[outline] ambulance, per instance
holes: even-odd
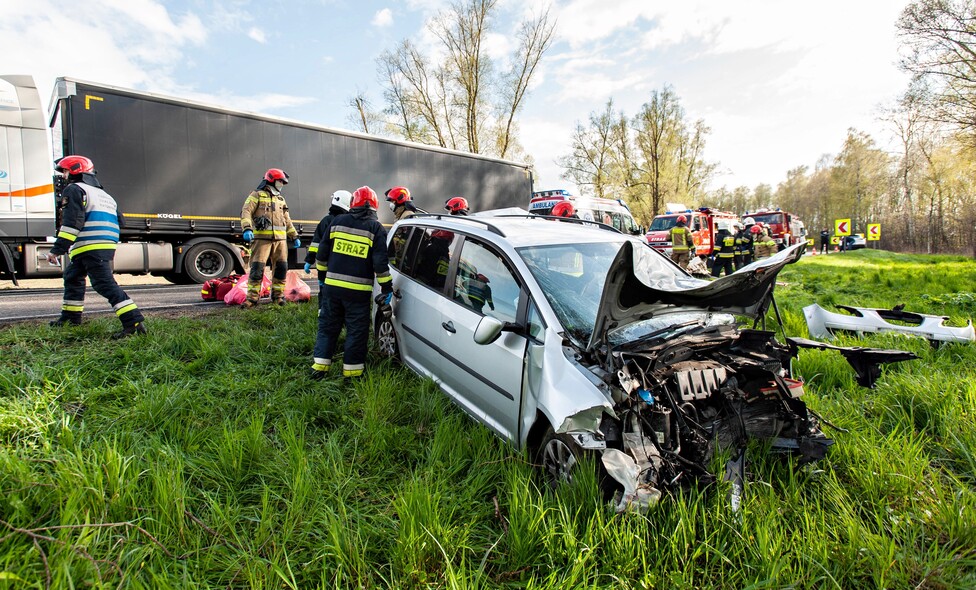
[[[570,201],[576,210],[578,216],[583,220],[600,222],[613,227],[623,233],[635,235],[639,235],[644,231],[635,221],[629,208],[623,200],[576,196],[564,189],[556,189],[532,192],[529,208],[529,213],[544,215],[548,215],[556,204],[562,201]]]

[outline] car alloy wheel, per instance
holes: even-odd
[[[375,335],[378,350],[384,356],[390,357],[395,359],[399,359],[399,352],[397,339],[394,327],[390,319],[386,318],[377,318],[376,324]]]
[[[546,484],[553,489],[563,483],[572,483],[574,472],[579,462],[582,450],[568,435],[555,434],[550,427],[540,450],[540,460]]]

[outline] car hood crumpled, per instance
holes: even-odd
[[[603,343],[609,331],[660,315],[681,312],[715,312],[745,315],[754,318],[766,311],[777,275],[786,265],[799,261],[807,244],[801,243],[788,248],[771,257],[757,261],[730,275],[711,281],[694,278],[677,270],[657,252],[632,241],[626,241],[610,266],[602,294],[594,328],[586,350],[594,350]]]

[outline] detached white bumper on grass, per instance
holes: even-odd
[[[831,313],[815,303],[802,309],[812,338],[830,339],[835,331],[842,331],[858,333],[871,333],[892,332],[920,336],[935,342],[976,342],[976,334],[970,319],[965,327],[950,327],[943,324],[949,317],[907,312],[897,309],[883,309],[861,308],[838,305],[838,309],[844,310],[847,314]]]

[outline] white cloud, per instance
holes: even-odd
[[[391,27],[394,21],[392,10],[389,8],[383,8],[375,13],[371,22],[372,26],[383,27]]]
[[[266,44],[267,40],[265,32],[261,29],[256,27],[252,27],[247,31],[247,36],[251,39],[261,44]]]

